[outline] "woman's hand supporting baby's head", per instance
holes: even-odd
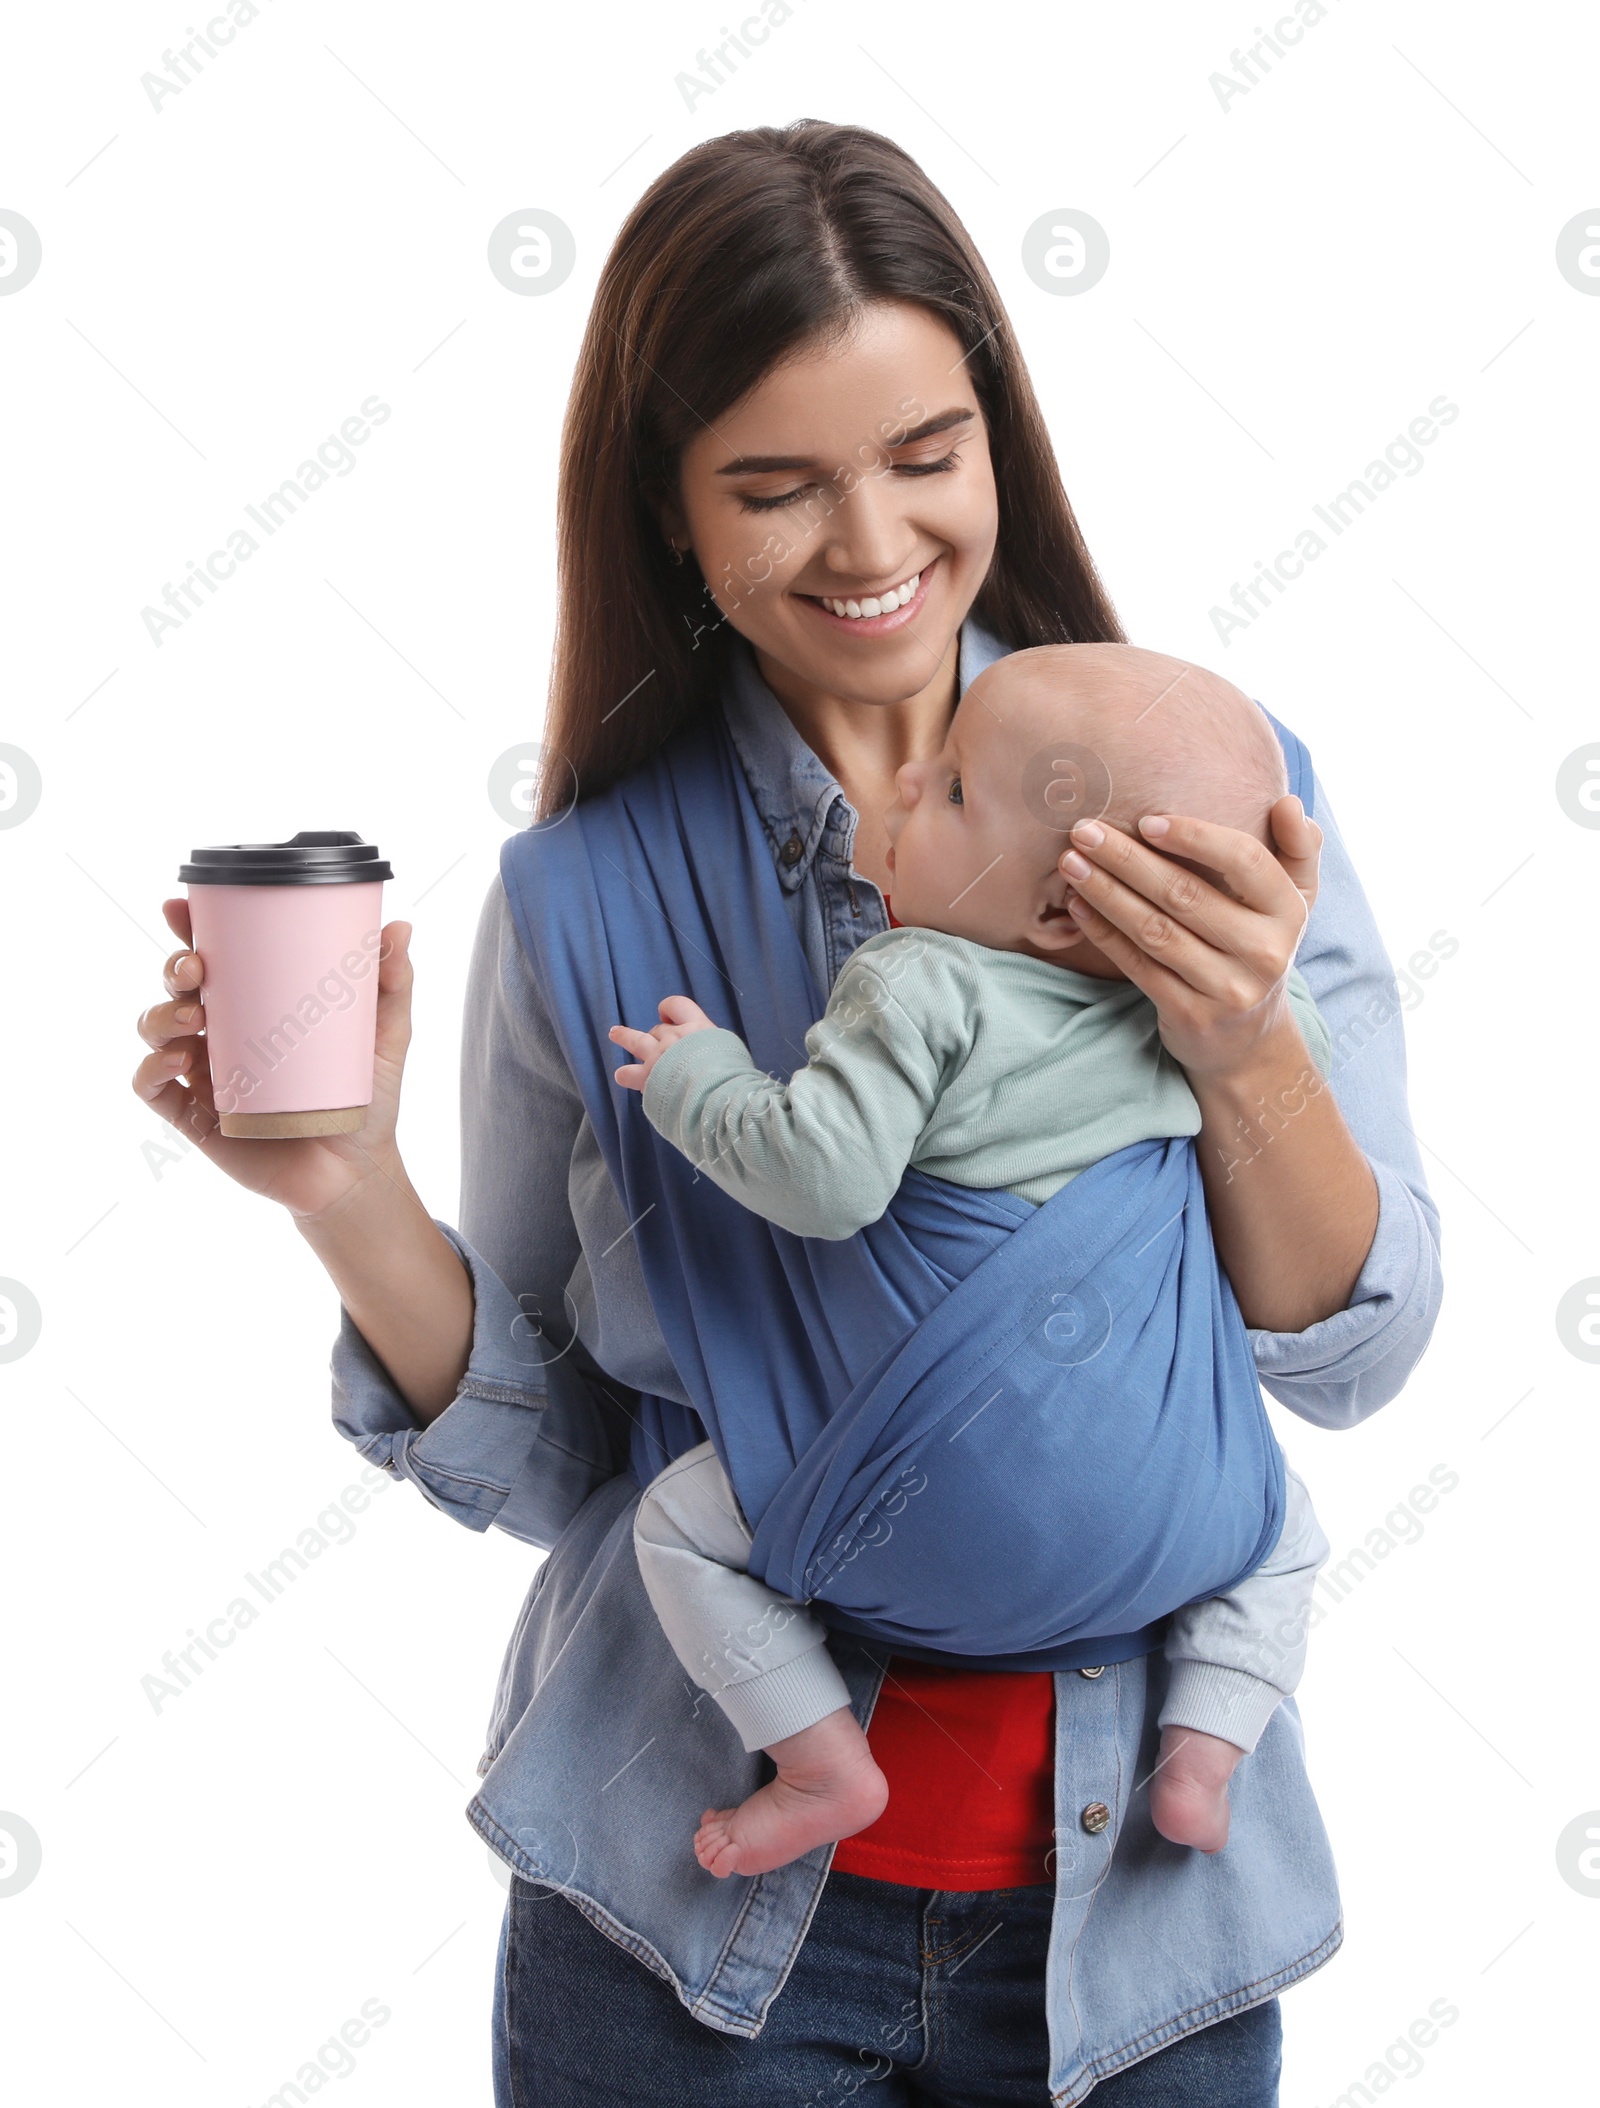
[[[986,945],[1041,956],[1103,979],[1127,978],[1074,921],[1070,829],[1089,819],[1143,841],[1138,821],[1150,815],[1184,814],[1247,833],[1271,848],[1268,812],[1288,788],[1282,748],[1263,710],[1220,676],[1182,661],[1121,643],[1038,647],[1006,654],[977,677],[961,700],[940,754],[902,768],[888,822],[895,917],[903,924],[934,928]],[[1217,873],[1175,857],[1226,892]]]

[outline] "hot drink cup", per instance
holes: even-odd
[[[372,1099],[383,884],[393,873],[374,847],[352,832],[302,831],[284,843],[214,845],[196,849],[178,874],[188,893],[194,949],[201,959],[205,1044],[221,1132],[232,1137],[278,1138],[350,1133],[361,1129]]]

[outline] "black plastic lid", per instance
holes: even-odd
[[[389,863],[356,833],[347,831],[301,831],[285,843],[211,845],[193,850],[192,860],[179,866],[179,882],[239,885],[294,885],[386,881],[394,877]]]

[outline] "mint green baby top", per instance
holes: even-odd
[[[713,1182],[755,1212],[797,1235],[841,1240],[883,1215],[908,1165],[959,1185],[1006,1190],[1039,1204],[1098,1159],[1142,1139],[1196,1134],[1202,1117],[1186,1076],[1159,1041],[1155,1005],[1133,982],[1097,978],[1032,957],[930,930],[895,928],[870,938],[855,951],[835,982],[824,1016],[806,1034],[807,1063],[784,1082],[754,1067],[743,1039],[728,1029],[699,1030],[668,1046],[652,1068],[643,1096],[647,1118]],[[1301,1077],[1304,1095],[1314,1095],[1329,1067],[1330,1035],[1299,971],[1291,967],[1285,992],[1318,1073]],[[1280,1124],[1304,1098],[1277,1112]]]

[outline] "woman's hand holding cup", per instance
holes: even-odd
[[[201,960],[194,948],[189,900],[178,896],[162,902],[164,918],[185,947],[168,958],[162,973],[168,999],[150,1006],[136,1021],[139,1035],[153,1051],[138,1064],[133,1079],[134,1092],[241,1186],[277,1201],[298,1218],[317,1218],[336,1211],[373,1174],[404,1179],[394,1141],[403,1066],[411,1035],[412,966],[409,957],[410,924],[399,920],[383,926],[378,954],[376,1039],[371,1102],[358,1131],[273,1139],[225,1136],[221,1131],[208,1060],[200,995]]]

